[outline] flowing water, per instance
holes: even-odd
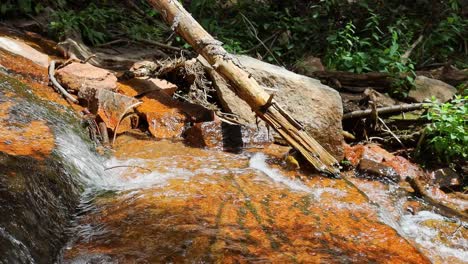
[[[272,146],[259,152],[248,151],[238,154],[188,147],[179,142],[158,141],[125,135],[118,137],[111,157],[106,158],[96,154],[81,132],[71,123],[79,121],[60,107],[52,112],[51,103],[39,102],[26,92],[19,93],[10,80],[3,78],[0,93],[0,117],[3,132],[19,133],[28,148],[18,147],[12,142],[2,143],[1,173],[6,182],[0,182],[0,240],[1,250],[0,263],[50,263],[58,257],[58,263],[237,263],[241,262],[310,263],[429,263],[464,263],[467,259],[468,242],[466,228],[460,223],[425,210],[412,214],[402,209],[408,198],[394,186],[359,179],[352,180],[366,195],[347,181],[285,170],[281,158],[288,149]],[[34,137],[28,142],[28,128],[33,123],[36,130],[42,127],[40,138]],[[12,135],[0,133],[4,142]],[[4,219],[6,213],[13,215]]]

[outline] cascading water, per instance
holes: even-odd
[[[88,263],[233,262],[381,262],[388,259],[402,263],[427,263],[427,259],[400,235],[411,241],[435,262],[439,262],[438,256],[447,256],[461,263],[466,259],[467,240],[461,231],[454,232],[455,242],[451,248],[436,242],[432,239],[440,235],[436,230],[424,224],[426,220],[442,218],[431,213],[420,212],[414,215],[399,211],[385,210],[383,214],[358,191],[344,181],[318,176],[298,180],[299,172],[283,170],[277,154],[250,153],[236,154],[187,147],[180,143],[137,139],[120,135],[115,146],[115,157],[107,159],[96,154],[79,129],[74,127],[78,121],[70,114],[51,111],[50,104],[36,101],[23,91],[22,97],[6,95],[5,91],[14,91],[17,95],[19,88],[5,87],[12,82],[3,80],[0,92],[0,102],[13,101],[22,112],[9,110],[9,115],[18,114],[27,121],[42,120],[52,128],[54,136],[54,149],[50,156],[39,162],[28,158],[8,156],[1,158],[3,169],[17,168],[16,173],[24,176],[29,185],[23,190],[18,182],[0,182],[1,210],[6,210],[6,204],[16,200],[7,195],[21,194],[26,199],[14,211],[15,218],[0,221],[0,244],[3,255],[0,263],[50,263],[58,258],[61,263]],[[384,192],[360,184],[360,188],[376,203],[384,204],[394,191]],[[34,177],[50,179],[42,183],[24,175],[32,169],[38,171]],[[35,218],[34,224],[22,229],[15,228],[14,223],[25,223]],[[37,163],[41,166],[24,168],[17,164],[22,162]],[[46,178],[53,170],[58,178]],[[52,166],[50,170],[41,171],[42,166]],[[38,226],[41,231],[36,234],[33,228]]]

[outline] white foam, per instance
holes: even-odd
[[[107,180],[107,174],[104,168],[104,159],[93,152],[87,144],[77,135],[72,130],[57,133],[56,141],[58,154],[62,156],[64,160],[70,163],[77,169],[77,172],[80,176],[82,181],[88,186],[100,185]]]
[[[266,158],[265,154],[261,153],[255,153],[251,158],[249,162],[249,166],[260,171],[264,173],[275,182],[283,184],[287,186],[291,189],[295,191],[299,191],[306,192],[310,193],[312,190],[308,187],[299,181],[289,179],[281,174],[278,170],[270,168],[266,163]]]
[[[106,176],[106,180],[100,183],[99,187],[103,189],[114,190],[123,190],[144,189],[156,186],[163,186],[167,184],[168,180],[173,179],[182,179],[187,180],[196,174],[186,169],[172,167],[165,167],[165,172],[152,171],[144,172],[138,167],[130,168],[133,166],[139,166],[144,168],[148,161],[143,159],[130,159],[123,161],[113,158],[105,162],[105,167],[124,166],[130,166],[126,167],[112,169],[112,173],[108,173]],[[152,161],[152,163],[157,163],[157,161]]]
[[[18,252],[14,252],[21,257],[22,257],[24,261],[28,260],[28,263],[34,264],[35,262],[27,246],[23,243],[11,235],[2,227],[0,227],[0,236],[8,240],[12,244],[17,246]]]
[[[459,259],[463,261],[468,261],[468,239],[455,233],[450,241],[454,245],[450,247],[438,241],[438,236],[441,231],[424,225],[422,223],[428,220],[447,221],[445,217],[435,213],[427,211],[421,211],[414,215],[403,215],[400,220],[400,226],[405,235],[411,238],[423,247],[430,250],[435,255],[445,257],[451,256]],[[448,234],[442,234],[442,236],[446,236]]]

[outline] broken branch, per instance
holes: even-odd
[[[192,46],[197,53],[203,56],[216,71],[233,85],[237,96],[244,100],[256,114],[271,126],[293,147],[300,152],[309,163],[319,171],[335,175],[339,173],[339,168],[338,163],[333,156],[329,153],[314,139],[307,134],[299,123],[291,117],[273,100],[270,107],[263,112],[261,108],[267,105],[270,97],[257,82],[254,78],[250,78],[250,74],[246,72],[237,60],[222,47],[222,43],[213,38],[183,7],[178,1],[170,0],[147,0],[153,7],[160,12],[167,23],[183,38]]]
[[[406,112],[423,109],[424,108],[426,104],[424,103],[416,103],[412,104],[408,104],[391,106],[387,107],[377,108],[377,114],[380,115],[392,114],[397,113]],[[369,109],[365,110],[360,110],[351,112],[343,115],[343,120],[349,119],[366,117],[371,115],[372,113],[372,109]]]
[[[74,103],[78,103],[78,100],[76,99],[67,92],[56,79],[55,76],[55,63],[57,63],[53,60],[52,60],[49,65],[49,69],[48,74],[49,72],[49,78],[54,87],[67,99]]]

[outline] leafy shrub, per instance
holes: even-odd
[[[440,161],[448,162],[459,159],[468,159],[468,129],[467,125],[468,119],[468,96],[458,96],[450,102],[440,104],[433,98],[428,111],[426,118],[432,122],[431,124],[427,126],[425,132],[427,137],[426,146],[432,153],[436,154]]]
[[[51,31],[59,38],[62,38],[73,31],[81,34],[85,41],[93,45],[100,44],[110,40],[113,36],[112,34],[124,33],[128,37],[132,39],[160,39],[162,28],[158,25],[150,25],[136,14],[127,15],[128,11],[117,8],[105,6],[101,6],[91,3],[85,8],[79,11],[68,10],[66,11],[62,10],[54,13],[50,27]]]

